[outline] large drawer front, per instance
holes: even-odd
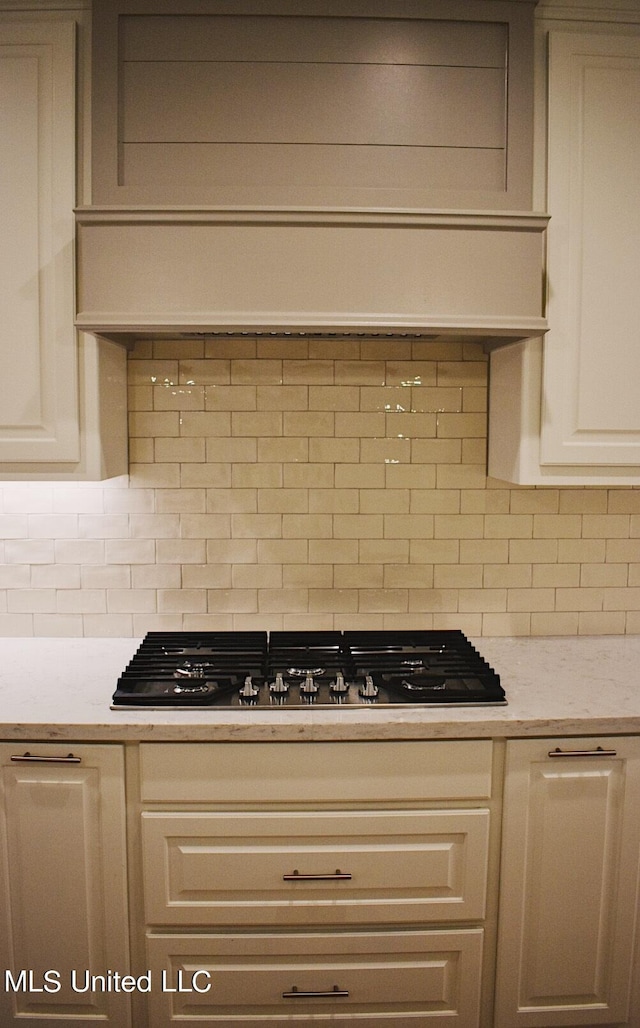
[[[464,800],[489,798],[491,791],[492,744],[490,740],[318,743],[143,743],[140,747],[142,801],[163,803],[184,802],[255,805],[266,803],[417,802],[428,800]]]
[[[184,935],[163,935],[148,937],[148,965],[151,975],[151,1024],[156,1028],[178,1023],[182,1026],[213,1024],[220,1028],[239,1028],[324,1021],[357,1022],[359,1028],[378,1028],[392,1024],[396,1028],[413,1028],[429,1019],[458,1028],[477,1028],[482,950],[482,929],[428,932],[244,934],[188,936]],[[165,991],[181,987],[195,991]]]
[[[465,810],[387,811],[376,814],[362,811],[277,813],[147,812],[142,814],[146,916],[148,924],[230,926],[269,924],[303,925],[478,920],[484,916],[489,822],[488,809]]]

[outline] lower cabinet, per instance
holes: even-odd
[[[408,1028],[444,1020],[457,1028],[477,1028],[480,1022],[490,825],[492,745],[489,741],[454,742],[176,745],[145,744],[141,747],[142,845],[147,964],[150,976],[149,1023],[154,1028],[209,1024],[224,1028],[352,1020],[364,1028]],[[171,791],[171,805],[157,800]]]
[[[613,737],[508,741],[506,762],[495,1028],[553,1028],[557,1026],[638,1025],[639,1011],[632,1012],[633,986],[639,962],[636,946],[640,860],[640,738]]]
[[[127,1028],[130,1024],[130,995],[113,989],[115,972],[126,973],[129,964],[126,865],[124,763],[120,745],[30,744],[4,743],[0,745],[0,991],[0,1023],[4,1026],[15,1025],[57,1028],[63,1025],[85,1028],[98,1024]]]

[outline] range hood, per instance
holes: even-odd
[[[538,335],[547,329],[543,314],[543,259],[546,216],[530,212],[532,171],[533,0],[259,0],[93,0],[92,204],[77,209],[77,327],[124,342],[134,338],[202,334],[402,335],[485,339],[497,343]]]

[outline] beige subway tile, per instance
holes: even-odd
[[[131,615],[133,623],[133,635],[136,637],[143,637],[147,632],[154,631],[170,632],[183,630],[184,626],[183,621],[183,616],[179,614],[140,613]]]
[[[388,437],[406,437],[412,440],[419,439],[432,439],[436,433],[436,414],[425,413],[399,412],[385,414],[385,432]]]
[[[415,588],[408,591],[408,606],[409,612],[415,612],[422,611],[430,613],[452,613],[458,611],[459,589],[425,589]]]
[[[55,611],[59,613],[81,614],[86,613],[103,613],[107,611],[106,598],[106,591],[102,589],[64,589],[57,592]]]
[[[202,437],[223,438],[231,435],[232,413],[228,412],[211,412],[199,411],[197,412],[184,412],[181,416],[180,433],[181,437]],[[253,420],[254,413],[252,411],[251,420]]]
[[[334,370],[336,384],[343,385],[347,384],[358,385],[384,385],[386,376],[386,366],[384,361],[369,361],[359,358],[355,360],[336,359]]]
[[[22,589],[29,588],[33,580],[33,572],[41,565],[35,565],[31,566],[26,564],[22,565],[15,564],[11,565],[0,563],[0,589],[8,590],[15,589]],[[58,565],[49,565],[45,564],[41,566],[45,569],[52,566],[55,567]],[[45,583],[41,583],[46,587]]]
[[[338,412],[333,415],[335,422],[335,435],[340,438],[347,437],[383,437],[387,435],[386,426],[386,414],[379,412]]]
[[[207,594],[207,611],[213,613],[254,613],[258,611],[258,592],[257,588],[241,589],[234,588],[230,590],[222,589],[208,589]]]
[[[151,539],[105,539],[104,559],[100,563],[125,564],[135,564],[142,563],[146,564],[154,562],[156,553],[156,541]],[[168,540],[159,540],[157,545],[166,544]],[[83,564],[89,561],[82,561]]]
[[[485,491],[486,473],[484,466],[480,464],[454,463],[456,464],[438,464],[436,469],[438,489],[457,489],[476,494],[492,496]]]
[[[71,614],[35,613],[33,617],[33,631],[36,636],[55,637],[77,637],[82,635],[84,615],[78,614]]]
[[[485,386],[467,386],[462,389],[462,409],[465,413],[470,412],[486,412],[488,407],[488,401],[487,390]]]
[[[482,614],[462,613],[434,613],[431,618],[431,627],[436,630],[442,631],[447,629],[460,630],[470,638],[479,637],[482,633]]]
[[[617,489],[610,489],[603,494],[606,496],[608,492],[608,507],[606,508],[610,514],[640,514],[640,488],[634,486],[634,488],[615,490]]]
[[[162,360],[134,359],[130,358],[127,363],[127,378],[129,383],[135,386],[154,386],[160,383],[177,384],[179,380],[179,361],[172,359]]]
[[[150,438],[165,437],[178,437],[180,430],[180,418],[178,412],[140,412],[134,411],[129,414],[129,436]]]
[[[166,464],[138,464],[132,463],[130,467],[130,475],[129,482],[132,489],[148,491],[157,488],[178,488],[180,484],[180,463]]]
[[[630,537],[635,538],[640,537],[640,516],[632,515],[630,518]]]
[[[206,438],[206,459],[208,463],[214,465],[219,463],[226,467],[236,462],[243,463],[249,463],[261,458],[259,452],[259,446],[264,441],[246,437],[226,437],[222,440],[211,438]],[[273,442],[282,443],[281,439],[277,439]]]
[[[308,390],[306,386],[281,385],[277,386],[257,386],[257,409],[273,411],[306,411],[309,406]]]
[[[32,566],[29,585],[35,589],[81,589],[81,570],[79,565],[68,565],[60,564],[48,565],[41,564]]]
[[[531,620],[534,615],[527,612],[488,612],[482,614],[482,625],[480,634],[489,637],[529,636],[531,632]],[[508,694],[508,683],[505,682],[506,690]]]
[[[435,588],[481,588],[483,584],[483,569],[481,564],[444,564],[435,566],[433,572],[433,584]]]
[[[390,386],[398,385],[413,388],[419,388],[423,387],[430,388],[436,386],[437,378],[437,365],[435,361],[418,357],[408,361],[388,361],[386,365],[386,384]]]
[[[151,489],[137,489],[123,489],[116,491],[106,491],[104,498],[104,514],[129,513],[153,513],[155,509],[155,491]]]
[[[203,411],[205,406],[205,392],[203,386],[187,385],[170,385],[164,383],[153,388],[153,410],[158,411]]]
[[[156,490],[156,502],[157,518],[164,516],[164,523],[168,525],[174,523],[178,515],[182,513],[204,513],[206,508],[206,491],[201,488],[184,488],[168,490],[162,489]],[[142,518],[153,518],[155,515],[138,515],[138,524],[144,524]],[[162,521],[158,520],[158,526],[162,526]],[[162,530],[159,534],[165,534]],[[134,516],[132,515],[132,524]]]
[[[434,534],[434,516],[429,514],[383,514],[384,523],[383,534],[385,538],[390,539],[396,538],[417,539],[433,538]]]
[[[511,513],[518,514],[557,514],[559,507],[559,491],[555,489],[522,489],[511,491]]]
[[[230,425],[230,412],[253,412],[258,408],[257,391],[258,387],[254,385],[249,386],[211,385],[206,387],[204,408],[206,412],[217,412],[226,416]]]
[[[231,535],[231,517],[229,513],[222,512],[207,514],[182,514],[180,520],[180,535],[184,540],[197,539],[229,539]]]
[[[450,538],[461,539],[482,538],[484,529],[484,519],[482,515],[434,515],[434,536],[439,539]]]
[[[14,514],[53,513],[53,489],[51,485],[45,486],[40,483],[20,483],[4,482],[2,486],[2,504],[5,514]]]
[[[309,591],[305,589],[259,589],[258,594],[258,611],[264,613],[287,613],[291,611],[307,611],[309,601]]]
[[[234,539],[248,538],[252,539],[265,538],[278,538],[283,536],[283,521],[281,515],[277,514],[243,513],[233,513],[231,517],[231,534]]]
[[[483,564],[483,575],[481,584],[486,588],[505,588],[510,589],[517,588],[526,589],[531,588],[534,583],[532,579],[532,566],[528,564],[518,564],[501,563],[497,564]]]
[[[580,615],[576,612],[564,612],[549,611],[545,612],[535,612],[531,614],[531,636],[570,636],[578,634],[579,620]]]
[[[632,563],[640,560],[640,545],[636,539],[609,539],[598,541],[605,547],[605,558],[606,562],[619,563],[627,562]]]
[[[192,584],[183,576],[189,565],[182,567],[177,564],[152,564],[148,565],[135,565],[130,568],[131,583],[131,588],[138,589],[178,588],[183,584],[188,585]],[[117,583],[113,583],[113,587],[117,587]]]
[[[53,504],[53,513],[94,514],[105,513],[105,499],[107,495],[127,490],[128,481],[126,476],[122,476],[116,480],[120,483],[116,489],[98,488],[92,483],[61,483],[57,484],[52,496]],[[78,488],[85,485],[87,488]]]
[[[36,589],[31,588],[27,589],[12,589],[7,591],[7,613],[13,613],[56,612],[58,609],[56,600],[58,593],[55,588],[44,588]]]
[[[405,412],[411,409],[411,391],[407,387],[399,386],[382,386],[355,388],[357,387],[344,387],[345,389],[349,388],[354,394],[353,398],[354,402],[348,405],[343,405],[332,408],[338,410],[361,410],[367,412]]]
[[[253,411],[250,417],[246,416],[245,412],[231,411],[231,435],[235,437],[241,437],[266,438],[283,436],[283,414],[279,411]]]
[[[624,634],[626,629],[626,614],[621,610],[620,612],[600,612],[596,613],[590,612],[581,612],[579,615],[579,622],[578,635],[611,635]]]
[[[504,564],[510,562],[509,551],[509,541],[505,539],[481,539],[467,540],[460,540],[459,558],[461,563]],[[515,563],[529,563],[525,559]]]
[[[628,634],[633,634],[640,635],[640,611],[631,611],[626,613],[625,627],[624,631]]]
[[[116,638],[133,636],[133,620],[130,614],[84,614],[82,616],[83,636],[88,637]]]
[[[318,385],[310,385],[308,393],[308,409],[312,412],[354,412],[360,410],[361,396],[361,390],[356,386]],[[379,408],[371,407],[363,407],[362,410],[374,410]]]
[[[270,564],[268,565],[239,565],[232,568],[232,579],[231,584],[234,589],[258,589],[262,588],[275,589],[281,589],[284,584],[294,584],[284,582],[283,569],[280,565]],[[216,584],[212,582],[210,583],[212,587]]]
[[[334,533],[332,521],[332,515],[315,513],[313,514],[282,514],[282,537],[288,539],[304,538],[309,539],[316,539],[331,538]]]
[[[355,515],[335,515],[333,519],[333,536],[337,539],[343,538],[372,539],[379,539],[383,538],[384,516],[380,514],[357,514]]]
[[[412,440],[411,455],[412,462],[418,464],[452,464],[461,462],[462,447],[460,439],[455,439],[433,438]]]
[[[582,538],[628,538],[630,534],[630,516],[626,514],[608,514],[602,515],[584,514],[582,518]]]
[[[242,570],[247,565],[240,565],[236,568],[229,564],[185,564],[184,566],[175,568],[178,572],[178,581],[157,582],[155,588],[177,588],[181,585],[187,589],[230,588],[237,583],[233,579],[234,572]],[[167,570],[175,570],[170,566]],[[157,565],[159,569],[163,566]]]
[[[463,409],[463,390],[458,387],[451,388],[419,386],[411,389],[411,410],[417,413],[427,413],[452,412],[461,413]]]
[[[378,470],[383,474],[384,487],[390,489],[407,488],[412,489],[435,490],[436,480],[436,470],[435,465],[428,465],[416,463],[388,463],[383,465],[379,465]],[[370,487],[379,487],[379,482],[375,481],[372,476],[368,483]],[[362,465],[363,469],[374,465]]]
[[[476,361],[455,361],[439,360],[437,367],[437,385],[442,386],[462,386],[480,386],[487,384],[488,364],[485,359]]]
[[[557,544],[558,548],[558,561],[565,563],[602,563],[605,559],[606,549],[604,540],[580,539],[560,539]]]
[[[487,419],[485,413],[450,413],[444,412],[437,415],[437,434],[439,438],[445,438],[486,437],[487,431]]]
[[[77,529],[74,535],[79,538],[95,539],[116,538],[123,538],[129,534],[130,518],[128,514],[106,514],[102,515],[81,515],[78,520]]]
[[[619,588],[605,587],[603,591],[604,593],[604,600],[603,609],[611,611],[620,610],[640,610],[640,587],[636,588]]]
[[[289,588],[330,589],[334,583],[334,575],[331,565],[320,565],[288,564],[281,568],[281,582],[260,582],[261,587],[268,587],[272,588],[281,587]],[[335,582],[337,588],[348,586],[349,582],[341,583]]]
[[[230,377],[231,384],[245,385],[249,384],[264,385],[268,383],[273,385],[282,384],[282,359],[238,359],[231,362]]]
[[[354,490],[357,505],[359,497],[359,509],[356,504],[355,510],[359,510],[364,514],[372,513],[409,514],[410,493],[408,489],[362,489],[358,491]]]
[[[359,591],[355,588],[331,588],[327,589],[321,588],[311,588],[308,592],[308,608],[310,612],[318,612],[322,613],[333,612],[355,612],[359,610]]]
[[[163,360],[173,357],[179,352],[180,357],[197,359],[204,357],[204,341],[201,339],[179,339],[154,339],[152,345],[152,350],[153,358]]]
[[[640,563],[633,563],[628,565],[628,585],[632,587],[636,587],[640,586]],[[0,585],[2,584],[2,580],[0,576]]]
[[[368,338],[361,341],[361,357],[364,359],[379,359],[387,361],[394,360],[406,360],[410,359],[412,351],[412,341],[408,339]]]
[[[71,538],[77,537],[78,531],[78,516],[71,514],[34,514],[27,517],[28,529],[28,536],[32,539]]]
[[[298,564],[315,563],[315,561],[309,560],[310,547],[320,541],[309,541],[305,539],[293,540],[289,539],[269,540],[258,540],[257,551],[257,559],[251,563],[266,564]]]
[[[358,463],[360,455],[360,440],[352,439],[322,438],[318,439],[309,438],[308,443],[309,460],[313,462],[322,463],[326,462],[338,464],[353,464]]]
[[[458,539],[453,538],[449,539],[416,539],[410,541],[410,563],[416,565],[451,563],[458,563],[461,558],[461,544]],[[476,562],[472,560],[463,562],[468,563]]]
[[[333,384],[334,376],[334,360],[308,360],[284,359],[283,364],[283,382],[290,384]]]
[[[455,489],[412,488],[409,492],[409,512],[421,514],[427,513],[436,514],[455,514],[460,513],[460,491]]]
[[[405,539],[384,540],[380,539],[360,539],[359,546],[359,559],[362,563],[385,564],[389,563],[394,564],[408,562],[409,552],[409,542]]]
[[[257,509],[259,513],[283,513],[288,514],[307,513],[309,509],[309,491],[305,489],[290,489],[281,488],[277,489],[261,489],[257,491]]]
[[[534,516],[530,514],[487,514],[484,518],[484,533],[487,538],[528,539],[532,537],[534,526]]]
[[[207,611],[207,589],[182,588],[174,590],[158,590],[157,596],[158,612],[163,613],[202,613]]]
[[[507,610],[513,612],[552,611],[555,605],[555,590],[551,588],[532,588],[528,589],[516,588],[510,588],[507,592]]]
[[[313,565],[318,564],[354,564],[358,562],[358,540],[344,539],[309,539],[308,550],[309,563]]]
[[[118,565],[114,566],[108,565],[89,565],[79,568],[80,576],[78,587],[92,589],[105,589],[116,588],[127,589],[131,587],[132,583],[131,569],[125,565]],[[65,565],[56,565],[60,568],[65,568]]]
[[[383,581],[379,585],[385,588],[431,589],[434,585],[434,566],[430,564],[387,564],[382,567],[383,575]]]
[[[256,464],[237,463],[232,466],[229,484],[234,490],[267,488],[276,489],[283,487],[283,466],[279,463]],[[213,502],[215,493],[219,486],[207,497]]]
[[[551,563],[549,564],[533,564],[533,586],[537,588],[572,588],[580,586],[580,564]]]
[[[311,513],[332,513],[351,514],[358,513],[360,509],[360,498],[362,494],[356,489],[315,488],[304,491],[308,498],[308,508]],[[363,513],[367,513],[364,506]]]
[[[193,463],[205,461],[205,440],[201,438],[188,438],[156,438],[154,451],[156,463]]]
[[[11,614],[5,613],[0,613],[0,637],[7,637],[15,636],[22,637],[30,637],[34,635],[34,615],[30,613]]]
[[[629,579],[629,566],[625,563],[607,563],[603,564],[581,564],[580,585],[586,587],[593,587],[602,586],[616,588],[624,588],[628,585],[634,585]]]
[[[224,489],[208,489],[206,496],[206,510],[208,514],[235,513],[256,513],[258,509],[258,490],[254,488],[234,488]]]
[[[507,590],[502,588],[492,589],[476,588],[478,589],[459,589],[458,607],[459,611],[498,612],[507,611]]]
[[[49,549],[47,544],[40,544],[47,547],[46,552],[41,553],[35,552],[29,555],[29,563],[51,563],[72,564],[76,563],[81,565],[113,563],[106,559],[106,552],[104,540],[57,540],[53,548]],[[5,559],[10,562],[13,555],[9,550],[10,545],[9,541],[5,545]],[[19,559],[15,563],[25,563]],[[20,556],[19,552],[14,555]],[[46,557],[48,559],[38,559]]]
[[[363,612],[384,613],[408,611],[408,604],[409,590],[405,588],[392,589],[359,589],[358,611]]]
[[[332,614],[335,624],[332,626],[338,630],[355,631],[379,631],[385,629],[385,615],[381,614],[367,613],[345,613],[338,616]],[[396,617],[402,617],[406,625],[407,615],[403,615],[393,615]]]
[[[510,499],[508,490],[491,490],[483,488],[467,488],[461,490],[461,513],[466,514],[475,513],[498,514],[505,514],[509,513]]]
[[[483,469],[486,469],[487,457],[487,444],[486,437],[481,437],[477,438],[468,438],[462,439],[461,460],[462,464],[476,464],[481,465]],[[487,488],[489,488],[489,484],[487,479]]]
[[[389,438],[363,438],[360,443],[361,460],[366,463],[368,462],[388,464],[402,463],[407,464],[412,460],[412,443],[411,439]]]
[[[603,609],[605,589],[600,587],[595,588],[557,588],[556,593],[556,609],[560,611],[600,611]]]
[[[345,465],[340,465],[334,470],[333,465],[320,463],[287,463],[282,466],[283,472],[283,484],[285,488],[327,489],[348,487],[357,488],[357,483],[344,474]],[[341,482],[337,481],[337,471],[340,471]]]
[[[607,490],[594,488],[584,489],[577,489],[561,489],[559,495],[559,513],[607,513]]]
[[[107,612],[112,613],[136,613],[155,612],[157,608],[157,598],[158,594],[155,589],[130,588],[126,589],[112,588],[106,591]]]
[[[202,564],[206,562],[206,547],[204,539],[161,539],[156,541],[157,563],[162,564]],[[152,560],[142,561],[138,563],[152,563]],[[224,540],[224,545],[229,545],[230,540]]]
[[[230,383],[230,375],[231,363],[228,359],[216,358],[210,359],[181,359],[179,363],[178,378],[181,383],[198,385],[206,387],[212,385],[225,385]]]
[[[306,438],[328,437],[330,440],[335,434],[335,416],[334,412],[312,411],[305,411],[301,412],[284,412],[284,435],[289,438],[299,437]]]
[[[348,565],[335,565],[333,569],[333,583],[336,588],[343,589],[349,588],[358,589],[383,589],[386,584],[385,577],[386,567],[382,565],[365,565],[352,564]]]
[[[241,338],[235,337],[226,338],[222,336],[216,336],[205,341],[204,357],[210,360],[218,360],[227,359],[231,360],[257,358],[257,337],[245,337]]]

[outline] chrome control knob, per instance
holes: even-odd
[[[270,683],[269,688],[271,694],[283,695],[289,692],[289,685],[284,679],[282,673],[278,672],[274,681]]]
[[[361,696],[364,698],[372,699],[378,697],[379,689],[375,684],[371,675],[365,675],[365,684],[361,686],[359,691]]]
[[[346,683],[342,673],[337,672],[335,681],[330,684],[330,691],[335,694],[345,694],[348,690],[348,683]]]
[[[251,676],[247,676],[244,681],[243,686],[239,689],[239,694],[241,698],[246,700],[251,699],[255,699],[258,695],[259,689],[253,685]]]
[[[319,687],[311,674],[307,674],[300,686],[300,692],[305,696],[316,696],[319,690]]]

